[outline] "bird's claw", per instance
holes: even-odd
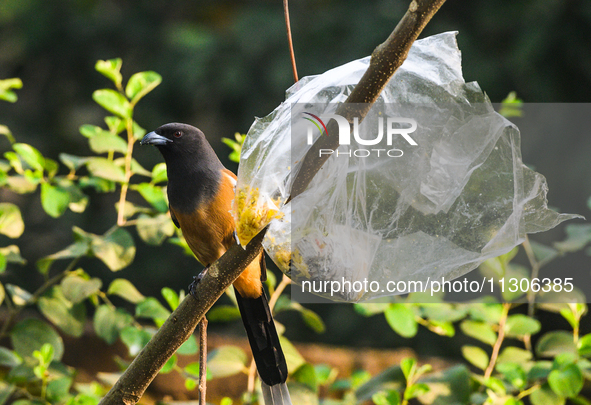
[[[207,266],[203,271],[196,276],[193,277],[193,281],[191,283],[188,288],[190,294],[194,296],[195,296],[196,290],[198,285],[203,278],[207,273],[209,266]]]
[[[238,236],[236,230],[234,230],[233,233],[234,238],[236,242],[240,247],[241,245],[241,244]]]

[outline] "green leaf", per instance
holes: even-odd
[[[454,307],[453,305],[446,303],[426,303],[421,306],[421,308],[425,318],[433,321],[444,322],[454,322],[458,321],[466,316],[467,311],[466,307]]]
[[[238,308],[234,306],[226,305],[215,305],[207,314],[207,319],[212,322],[223,322],[232,321],[240,319],[240,312]]]
[[[89,144],[92,150],[96,153],[106,153],[111,151],[120,153],[125,154],[127,153],[128,143],[123,139],[119,136],[109,132],[100,130],[102,131],[89,139]]]
[[[580,338],[577,344],[578,352],[579,355],[585,357],[591,357],[591,333],[589,333]]]
[[[487,379],[482,379],[482,382],[484,386],[489,388],[495,392],[497,394],[502,396],[506,395],[506,389],[505,384],[498,378],[494,377],[490,377]]]
[[[177,351],[178,354],[185,355],[192,355],[196,354],[199,350],[197,343],[197,342],[194,335],[191,335],[179,348]]]
[[[132,114],[132,108],[128,100],[123,95],[112,89],[101,89],[94,92],[92,96],[94,101],[110,112],[124,119],[130,119]]]
[[[70,200],[70,195],[67,190],[57,186],[52,185],[48,183],[41,183],[41,202],[44,209],[47,214],[55,218],[56,218],[62,215],[68,207]]]
[[[557,250],[553,248],[536,242],[530,239],[530,244],[537,260],[541,262],[548,262],[555,258],[559,254]]]
[[[152,216],[142,214],[137,218],[136,226],[138,234],[142,240],[151,245],[161,245],[167,237],[174,235],[175,230],[174,225],[168,214],[160,214],[152,217]]]
[[[136,304],[146,299],[145,298],[128,279],[119,278],[112,281],[108,289],[107,294],[112,295],[116,295],[132,303]]]
[[[415,315],[411,307],[405,304],[393,303],[384,311],[385,318],[392,329],[397,333],[403,337],[408,338],[415,336],[418,330],[418,325],[415,319]]]
[[[549,374],[552,370],[552,366],[553,366],[552,362],[548,361],[536,361],[533,365],[528,372],[528,380],[539,380],[546,379]]]
[[[136,317],[144,318],[159,319],[166,320],[170,314],[170,311],[163,307],[157,299],[152,297],[148,297],[141,302],[137,305],[135,313]]]
[[[95,69],[106,77],[114,83],[117,88],[121,88],[122,78],[120,71],[122,64],[122,58],[114,58],[116,59],[104,60],[98,60],[95,65]]]
[[[90,139],[96,136],[102,132],[104,131],[101,127],[94,125],[86,124],[79,127],[79,132],[85,137]]]
[[[455,328],[451,322],[443,322],[431,320],[428,320],[428,326],[427,324],[428,329],[435,333],[439,335],[451,337],[455,336]]]
[[[338,370],[329,366],[325,364],[318,364],[314,366],[315,373],[318,380],[318,385],[324,385],[331,384],[334,380],[338,374]]]
[[[161,293],[164,298],[169,306],[173,311],[177,308],[180,302],[179,297],[179,295],[173,290],[167,287],[163,287],[165,288],[162,288]]]
[[[539,357],[555,357],[562,353],[576,353],[577,350],[573,341],[573,334],[565,331],[552,331],[543,335],[538,341],[536,345],[536,352]]]
[[[83,231],[77,227],[73,227],[75,242],[63,250],[48,256],[37,261],[36,265],[40,273],[47,274],[53,261],[60,259],[75,258],[84,256],[88,254],[90,249],[90,244],[91,238]]]
[[[300,313],[301,313],[302,318],[307,326],[308,326],[317,333],[324,333],[326,329],[325,325],[323,321],[318,314],[311,310],[307,309],[303,309]]]
[[[0,234],[3,234],[11,238],[17,238],[21,236],[24,230],[24,224],[19,208],[15,204],[9,203],[0,203]]]
[[[158,73],[151,71],[146,71],[134,74],[129,80],[125,90],[127,96],[134,105],[143,97],[161,83],[162,77]]]
[[[18,89],[22,88],[22,82],[20,78],[10,78],[6,79],[0,80],[0,100],[7,101],[13,103],[17,101],[17,94],[10,90],[14,89]]]
[[[84,212],[88,203],[88,196],[85,195],[76,183],[68,179],[60,178],[56,183],[67,192],[69,196],[69,202],[68,207],[71,211],[79,213]]]
[[[132,356],[136,356],[141,350],[151,339],[152,335],[143,329],[139,329],[134,326],[128,326],[121,331],[120,336],[124,344],[128,347],[129,353]]]
[[[497,360],[498,365],[500,363],[512,362],[522,364],[526,363],[532,359],[532,353],[528,350],[522,349],[517,347],[509,346],[503,349]]]
[[[467,335],[492,346],[496,342],[497,334],[492,330],[491,325],[486,323],[477,321],[465,320],[460,325],[461,330]]]
[[[572,252],[580,250],[588,244],[591,240],[591,224],[569,224],[564,228],[567,234],[567,238],[563,241],[554,243],[554,245],[559,251],[566,252]]]
[[[383,313],[390,305],[386,303],[355,303],[354,306],[355,312],[363,316],[368,317]]]
[[[43,361],[45,364],[49,364],[53,360],[55,351],[54,350],[53,345],[52,347],[50,343],[45,343],[41,348],[39,352]]]
[[[139,126],[140,125],[136,123],[138,122],[133,121],[132,128],[133,137],[137,140],[141,140],[147,132],[146,130]]]
[[[108,116],[104,119],[109,129],[109,132],[116,135],[120,133],[126,129],[126,122],[120,118],[115,116]]]
[[[122,309],[116,309],[106,305],[100,305],[96,310],[93,321],[94,328],[97,335],[110,344],[114,343],[120,335],[121,331],[127,327],[132,325],[133,321],[133,317],[128,313]]]
[[[552,390],[559,396],[571,398],[577,396],[580,391],[582,390],[584,381],[582,372],[576,364],[571,364],[560,370],[553,370],[548,377],[548,382]]]
[[[38,299],[38,307],[45,317],[65,333],[75,337],[79,337],[83,334],[84,328],[84,323],[86,319],[86,310],[84,304],[74,304],[66,299],[62,291],[58,286],[54,286]]]
[[[408,357],[401,360],[400,365],[400,367],[403,373],[405,378],[407,381],[413,378],[416,370],[417,363],[415,359],[413,358]]]
[[[21,143],[13,144],[13,148],[18,155],[32,168],[36,170],[42,171],[45,166],[45,159],[41,153],[35,148],[27,144]]]
[[[21,256],[19,247],[16,245],[10,245],[5,247],[0,247],[0,255],[4,256],[7,263],[14,263],[18,264],[23,265],[28,262]]]
[[[304,359],[295,347],[286,337],[280,336],[280,343],[283,350],[284,354],[288,367],[288,369],[295,370],[303,364],[307,362]]]
[[[374,404],[379,405],[399,405],[401,401],[399,392],[393,389],[385,391],[380,391],[374,394],[373,394],[371,398]]]
[[[122,183],[126,181],[126,178],[124,170],[118,166],[112,161],[105,158],[99,157],[93,157],[88,159],[86,163],[89,171],[92,175],[101,178],[113,181]]]
[[[84,165],[88,162],[89,158],[84,157],[80,157],[64,153],[60,153],[59,156],[60,161],[67,167],[71,170],[76,170]]]
[[[199,362],[193,362],[184,367],[184,372],[190,375],[195,377],[199,377]]]
[[[503,313],[503,306],[500,304],[495,302],[493,303],[482,303],[470,304],[468,307],[468,311],[472,319],[476,321],[488,322],[495,323],[499,323],[500,320]]]
[[[69,397],[69,392],[73,382],[73,378],[69,376],[66,376],[53,379],[48,382],[47,389],[47,399],[53,403],[57,403],[64,400]]]
[[[488,367],[489,361],[489,356],[482,348],[474,346],[462,346],[462,353],[464,357],[473,365],[479,369],[484,370]]]
[[[106,179],[95,177],[81,176],[79,179],[79,184],[81,188],[93,188],[96,192],[101,193],[114,192],[116,188],[116,184],[112,181]]]
[[[54,359],[61,360],[64,349],[63,342],[58,333],[45,322],[33,318],[29,318],[20,322],[14,326],[10,333],[11,342],[14,349],[21,357],[32,357],[34,350],[40,350],[44,343],[48,343],[52,345],[54,349]]]
[[[210,371],[213,378],[219,378],[234,375],[240,373],[246,366],[247,357],[245,352],[241,349],[235,346],[221,346],[208,354],[208,370]]]
[[[530,396],[530,398],[532,405],[564,405],[566,402],[566,398],[558,395],[551,389],[548,383],[546,383],[539,389],[534,391]]]
[[[519,364],[513,363],[501,363],[496,365],[496,369],[499,373],[503,374],[506,380],[517,389],[522,390],[527,386],[527,376],[525,370]]]
[[[539,332],[541,328],[541,325],[539,321],[535,319],[525,315],[520,314],[516,314],[508,317],[505,326],[505,333],[507,337],[522,337],[528,335],[533,335]]]
[[[6,284],[6,288],[12,300],[15,305],[20,306],[26,305],[31,298],[32,298],[32,294],[27,291],[16,285],[10,284]]]
[[[4,125],[0,125],[0,135],[2,135],[6,136],[6,137],[11,144],[15,143],[15,139],[12,133],[8,127]]]
[[[178,356],[174,355],[169,358],[169,359],[161,369],[160,372],[160,374],[166,374],[172,371],[176,365],[177,361],[177,357]]]
[[[102,281],[97,278],[92,278],[90,279],[82,277],[76,274],[73,274],[63,279],[61,283],[61,288],[64,295],[69,301],[75,304],[82,302],[87,298],[98,293],[102,285]]]
[[[167,175],[166,163],[158,163],[153,167],[152,172],[152,183],[155,184],[162,182],[164,182],[168,180]]]
[[[102,236],[92,234],[91,249],[93,254],[109,267],[110,271],[117,271],[126,267],[132,263],[134,259],[136,250],[133,239],[127,230],[117,227],[113,227]]]
[[[139,183],[141,184],[131,186],[132,189],[138,191],[146,201],[152,205],[155,209],[162,213],[166,213],[168,210],[168,205],[165,194],[162,187],[149,183]]]
[[[197,381],[190,378],[186,378],[188,379],[185,379],[185,388],[189,391],[190,391],[194,390],[197,386]]]
[[[17,366],[23,362],[22,358],[15,352],[4,347],[0,346],[0,365],[2,366],[11,368]]]
[[[313,391],[318,393],[318,382],[315,370],[313,366],[309,363],[305,363],[300,367],[292,373],[290,377],[294,380],[305,385]]]
[[[416,383],[418,384],[414,384],[407,389],[404,393],[404,398],[407,399],[411,399],[416,398],[425,394],[429,392],[430,390],[429,386],[425,384],[421,383]]]
[[[2,283],[0,281],[0,303],[1,305],[4,301],[6,293],[4,287]],[[0,254],[1,257],[5,257],[4,256]]]

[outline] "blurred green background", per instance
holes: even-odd
[[[61,151],[81,156],[92,154],[85,139],[77,132],[81,124],[103,125],[104,111],[90,98],[94,90],[111,84],[93,69],[96,60],[122,57],[124,79],[138,71],[153,70],[163,75],[163,83],[140,103],[134,118],[148,131],[170,121],[190,123],[201,128],[229,168],[235,171],[237,167],[225,158],[230,151],[219,139],[246,132],[256,116],[265,116],[283,100],[285,90],[293,83],[281,1],[29,0],[0,0],[0,78],[20,77],[24,84],[16,104],[0,103],[0,123],[9,126],[18,141],[29,143],[54,160]],[[512,90],[526,102],[582,103],[591,101],[591,2],[587,0],[449,1],[428,25],[421,37],[457,29],[466,81],[477,81],[493,102],[499,102]],[[390,33],[408,6],[408,0],[301,0],[290,3],[292,31],[300,76],[318,74],[336,66],[367,55]],[[589,128],[575,127],[567,131],[522,133],[523,160],[548,178],[550,204],[563,211],[590,216],[585,202],[591,194],[591,138]],[[88,231],[102,234],[115,222],[114,197],[96,196],[83,214],[68,213],[56,221],[42,211],[38,196],[20,196],[4,193],[0,198],[20,205],[26,222],[26,232],[17,242],[30,264],[5,276],[6,282],[27,279],[38,283],[33,261],[72,243],[71,228],[74,223]],[[161,287],[184,288],[201,266],[169,243],[157,248],[139,243],[135,263],[115,276],[129,278],[144,294],[157,295]],[[373,319],[359,317],[357,322],[342,322],[343,317],[353,311],[350,306],[333,305],[323,310],[329,333],[310,338],[335,343],[391,345],[394,333],[368,335]],[[141,148],[133,155],[148,169],[161,160],[153,148]],[[81,262],[85,270],[104,279],[116,277],[97,261]],[[589,257],[575,254],[557,266],[589,266]],[[538,237],[543,243],[563,239],[563,226]],[[298,339],[310,339],[308,329],[288,327],[288,336]],[[460,349],[456,341],[453,349],[441,344],[427,346],[433,354]],[[8,149],[8,142],[0,138],[0,153]],[[424,345],[419,335],[412,345]]]

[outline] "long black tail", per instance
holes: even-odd
[[[270,386],[285,383],[288,374],[287,365],[275,326],[264,290],[261,296],[255,299],[243,297],[235,290],[239,308],[249,341],[258,372],[263,382]]]

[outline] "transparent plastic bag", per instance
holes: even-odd
[[[377,281],[382,286],[389,281],[422,281],[444,277],[449,280],[465,274],[487,259],[507,252],[523,241],[526,233],[548,230],[561,222],[579,216],[557,213],[548,209],[546,200],[547,186],[544,177],[526,167],[521,160],[519,130],[496,112],[476,82],[464,83],[461,71],[461,58],[453,31],[416,41],[403,64],[394,75],[360,127],[375,124],[377,115],[412,116],[420,125],[414,135],[419,147],[406,150],[403,159],[387,159],[377,156],[343,159],[331,156],[303,193],[286,204],[292,179],[309,147],[296,119],[302,112],[316,109],[324,114],[331,113],[345,100],[368,67],[370,57],[348,63],[317,76],[303,78],[288,90],[286,101],[265,118],[257,119],[250,129],[243,147],[239,169],[234,214],[240,239],[243,244],[270,222],[263,246],[276,264],[295,281],[320,280]],[[395,294],[385,290],[364,291],[328,295],[326,291],[317,294],[334,300],[357,301]]]

